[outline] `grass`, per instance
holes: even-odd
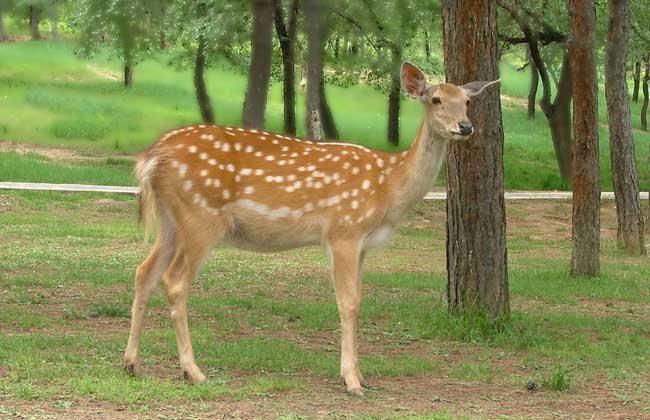
[[[338,373],[338,319],[325,257],[319,249],[309,248],[277,255],[255,254],[218,246],[195,283],[189,302],[191,331],[197,359],[213,383],[192,388],[178,380],[176,347],[165,295],[158,289],[150,302],[142,355],[146,376],[135,380],[121,372],[120,362],[127,336],[134,269],[148,252],[134,219],[134,199],[120,196],[74,195],[11,192],[0,195],[6,209],[0,212],[0,234],[9,246],[0,246],[0,376],[0,392],[7,401],[55,404],[54,409],[66,411],[85,398],[126,407],[134,412],[151,413],[164,402],[179,410],[203,403],[210,411],[223,400],[253,406],[273,399],[276,415],[310,415],[305,401],[333,401],[332,412],[345,415],[344,395],[336,381]],[[470,407],[500,405],[498,395],[517,389],[525,390],[532,379],[541,385],[539,392],[521,395],[547,405],[565,398],[590,400],[591,385],[597,381],[600,393],[628,401],[627,410],[650,408],[649,388],[630,385],[648,380],[650,293],[645,285],[650,274],[647,262],[623,257],[612,245],[616,239],[607,232],[604,237],[602,275],[596,279],[571,279],[567,274],[570,255],[566,236],[548,235],[517,218],[531,210],[525,202],[511,204],[509,248],[512,320],[497,332],[488,325],[448,315],[444,298],[444,225],[423,225],[422,219],[437,220],[444,210],[440,204],[420,207],[409,219],[419,221],[400,230],[389,248],[378,250],[369,257],[365,276],[362,315],[361,369],[371,381],[382,385],[365,402],[374,410],[356,412],[391,417],[383,407],[403,385],[413,394],[448,392],[426,384],[429,378],[476,385],[478,392],[465,406],[443,405],[457,414],[475,416],[481,412]],[[403,415],[431,415],[423,418],[456,418],[428,405],[424,408],[404,394],[400,404],[407,407]],[[569,203],[555,204],[550,214],[560,215],[571,209]],[[604,205],[604,221],[613,220],[613,206]],[[288,400],[304,401],[298,407],[286,412]],[[531,258],[531,249],[553,250]]]
[[[163,54],[136,66],[134,87],[126,92],[118,81],[112,80],[106,75],[119,76],[119,63],[101,54],[89,61],[82,60],[74,55],[74,44],[68,41],[54,42],[12,42],[0,45],[0,51],[6,64],[0,68],[0,87],[4,93],[0,100],[0,138],[48,146],[62,147],[102,154],[133,153],[145,149],[162,132],[171,128],[197,122],[199,115],[196,108],[190,70],[176,71],[166,65],[169,58]],[[525,105],[504,101],[503,114],[505,137],[505,183],[507,189],[567,189],[568,185],[559,178],[546,122],[540,111],[534,121],[527,120]],[[385,140],[387,99],[384,94],[362,85],[347,87],[328,86],[328,94],[342,138],[380,149],[390,149]],[[221,62],[207,72],[207,80],[218,123],[239,126],[246,81],[246,77]],[[421,106],[414,101],[403,100],[401,117],[401,148],[406,147],[416,132],[421,116]],[[518,72],[508,63],[502,66],[502,93],[521,99],[527,95],[528,78],[526,72]],[[650,154],[650,135],[636,130],[637,158],[642,189],[650,188],[650,167],[646,164]],[[281,85],[273,82],[270,91],[266,118],[268,130],[281,131],[282,125]],[[600,131],[601,171],[602,188],[611,192],[612,188],[607,128],[603,126]],[[30,174],[6,171],[0,174],[0,180],[56,182],[54,172],[41,167]],[[95,161],[94,170],[105,173],[97,178],[111,179],[120,184],[132,184],[134,180],[110,165]],[[606,125],[604,90],[600,89],[600,120]],[[303,94],[298,94],[298,121],[303,121]],[[632,104],[634,126],[638,128],[639,104]],[[437,185],[444,185],[444,176],[440,176]],[[77,182],[84,181],[83,174],[78,174]],[[0,159],[9,160],[14,157],[0,155]]]

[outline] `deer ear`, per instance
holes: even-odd
[[[493,81],[477,81],[468,83],[458,87],[461,89],[470,97],[476,96],[480,94],[489,86],[495,84],[500,83],[500,79]]]
[[[410,96],[417,99],[421,98],[426,88],[426,77],[420,69],[412,63],[405,61],[401,66],[401,85],[405,92]]]

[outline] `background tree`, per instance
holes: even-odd
[[[527,44],[530,50],[531,58],[537,69],[542,85],[542,97],[539,102],[540,107],[548,121],[560,174],[564,180],[571,181],[572,159],[572,147],[570,106],[572,95],[572,88],[569,56],[566,49],[566,7],[564,1],[545,1],[541,2],[529,0],[520,1],[512,0],[498,0],[499,6],[504,10],[511,21],[510,28],[516,29],[517,35],[500,35],[503,41],[510,44]],[[555,85],[556,97],[552,99],[552,91],[551,78],[555,78],[555,73],[559,73],[559,77]],[[554,45],[556,49],[550,49],[549,54],[544,56],[540,47]],[[554,72],[548,68],[553,66],[558,70]]]
[[[299,7],[299,0],[292,0],[288,12],[288,21],[285,23],[285,14],[283,5],[281,0],[273,0],[274,12],[274,19],[276,31],[280,46],[283,66],[283,76],[284,132],[291,135],[296,135],[295,94],[295,47],[297,26],[297,22]]]
[[[320,105],[320,87],[323,82],[322,62],[323,48],[323,36],[322,5],[320,0],[303,0],[308,47],[307,52],[307,87],[306,110],[306,136],[308,139],[319,140],[323,140],[322,123],[322,119]]]
[[[618,224],[617,235],[618,241],[629,255],[645,255],[643,217],[639,195],[639,185],[636,168],[635,151],[632,128],[626,72],[628,42],[630,29],[630,9],[629,0],[609,0],[609,27],[607,41],[605,72],[606,76],[605,85],[607,102],[612,171]]]
[[[5,29],[4,23],[4,19],[5,15],[13,9],[14,5],[14,0],[0,0],[0,42],[7,40],[7,35]]]
[[[91,55],[101,46],[108,46],[117,57],[123,62],[123,84],[128,89],[133,83],[133,68],[138,61],[157,47],[157,28],[162,22],[153,20],[156,14],[151,12],[156,6],[157,0],[79,0],[77,10],[77,22],[80,32],[81,51],[83,55]]]
[[[503,175],[503,132],[499,90],[492,87],[479,99],[470,105],[468,116],[478,129],[468,142],[451,142],[448,148],[447,169],[447,241],[448,301],[450,311],[456,313],[484,311],[492,321],[509,316],[509,301],[507,263],[506,228]],[[458,85],[477,80],[495,80],[499,78],[499,67],[497,45],[496,1],[460,0],[443,0],[444,52],[447,81]]]
[[[250,69],[248,73],[248,84],[244,102],[244,107],[242,120],[244,127],[255,128],[263,128],[264,124],[272,57],[272,51],[273,5],[271,0],[251,0],[253,19],[253,25],[251,39],[251,58]]]
[[[573,252],[571,264],[571,273],[575,276],[597,276],[599,272],[600,226],[600,183],[599,162],[597,77],[595,55],[595,5],[593,0],[569,0],[569,13],[571,24],[571,38],[569,44],[569,53],[571,57],[571,68],[574,97],[573,122],[574,131],[573,160]]]
[[[197,104],[203,121],[207,123],[215,123],[215,117],[205,78],[205,71],[215,61],[219,58],[225,58],[235,67],[240,70],[249,67],[243,58],[243,52],[244,45],[250,43],[248,19],[250,12],[245,2],[231,2],[223,0],[203,0],[199,2],[192,0],[175,0],[165,7],[166,13],[165,21],[167,41],[170,45],[172,63],[179,68],[192,67]]]

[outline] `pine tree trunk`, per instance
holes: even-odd
[[[6,36],[4,24],[4,19],[2,11],[0,9],[0,42],[2,42],[6,40]]]
[[[294,51],[296,24],[298,8],[298,0],[293,0],[287,25],[285,25],[284,18],[284,11],[281,0],[274,0],[274,16],[276,32],[279,40],[283,64],[283,90],[284,112],[284,132],[291,135],[296,135],[295,95],[295,64]]]
[[[568,53],[564,55],[560,77],[555,98],[552,104],[545,94],[540,103],[540,107],[548,121],[557,162],[561,177],[566,181],[570,182],[572,178],[572,153],[571,114],[570,108],[573,91],[571,76],[571,67],[569,55]]]
[[[319,141],[323,139],[322,127],[320,111],[320,99],[322,72],[322,45],[323,31],[321,17],[321,0],[304,0],[304,6],[308,41],[307,62],[307,87],[306,110],[306,128],[307,126],[306,138]]]
[[[54,40],[58,40],[59,38],[58,26],[59,16],[58,6],[56,4],[52,4],[51,7],[50,12],[51,34],[51,38]]]
[[[123,79],[124,87],[127,89],[131,87],[132,86],[133,78],[133,72],[132,65],[131,61],[127,59],[124,64],[124,70]]]
[[[264,128],[266,108],[270,76],[272,53],[273,6],[270,0],[252,0],[253,14],[253,27],[251,45],[251,62],[248,77],[248,85],[244,103],[243,116],[243,126],[251,128]]]
[[[447,170],[447,290],[449,309],[452,313],[486,313],[491,321],[503,320],[509,316],[509,304],[503,166],[503,144],[504,138],[499,93],[499,89],[491,88],[470,104],[468,116],[477,129],[472,139],[465,142],[453,142],[448,145]],[[496,1],[458,0],[443,0],[444,55],[448,82],[458,85],[472,81],[499,79],[497,36]]]
[[[388,111],[388,122],[387,133],[388,143],[394,146],[399,146],[399,125],[400,103],[401,84],[400,77],[400,71],[402,55],[400,49],[392,49],[392,61],[391,82],[389,90]]]
[[[29,6],[28,11],[29,9],[29,23],[31,34],[31,40],[40,40],[41,36],[39,28],[40,20],[40,15],[41,13],[39,8],[35,6]]]
[[[319,113],[321,117],[321,122],[324,138],[328,140],[335,140],[339,139],[339,135],[327,98],[325,90],[325,81],[321,71],[320,89],[319,92]]]
[[[429,36],[428,30],[424,29],[424,43],[425,59],[428,63],[430,60],[431,54],[431,50]]]
[[[595,44],[595,7],[594,0],[569,0],[569,13],[571,24],[571,37],[569,43],[569,49],[574,97],[573,122],[574,137],[573,148],[573,249],[570,273],[574,276],[597,276],[599,272],[600,226],[600,181],[599,164],[597,74],[594,54]]]
[[[617,235],[619,246],[623,246],[628,255],[636,256],[645,254],[643,221],[643,217],[639,194],[639,186],[635,158],[635,146],[633,141],[628,89],[626,76],[627,49],[630,27],[630,13],[629,0],[609,0],[609,22],[605,69],[606,73],[605,85],[608,113],[612,170],[618,224]]]
[[[643,100],[641,110],[641,123],[642,129],[646,131],[648,130],[647,117],[648,104],[650,99],[649,94],[648,84],[650,81],[650,56],[647,56],[645,60],[645,74],[642,81],[642,86]]]
[[[206,40],[204,36],[200,34],[198,41],[198,46],[196,56],[194,71],[194,81],[196,97],[202,119],[205,123],[212,124],[215,122],[214,115],[204,76],[206,60]]]
[[[640,83],[641,67],[641,63],[640,61],[636,61],[634,66],[633,79],[633,95],[632,100],[636,103],[638,103],[639,91]]]
[[[530,73],[531,79],[529,89],[527,107],[527,111],[528,119],[535,119],[536,99],[539,81],[539,73],[535,65],[530,57],[530,49],[528,49],[527,56],[530,69]]]

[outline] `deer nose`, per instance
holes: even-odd
[[[462,121],[458,123],[460,133],[463,135],[468,135],[472,134],[473,130],[473,126],[471,122],[467,121]]]

